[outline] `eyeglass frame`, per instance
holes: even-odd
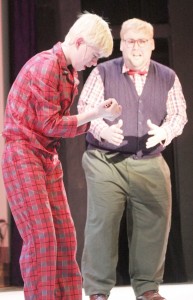
[[[128,49],[129,48],[133,48],[136,43],[137,43],[138,47],[141,48],[145,48],[150,40],[152,40],[152,38],[148,39],[140,39],[136,40],[132,39],[127,39],[129,40],[122,39],[125,43]],[[144,42],[144,44],[140,44],[140,40],[142,42]],[[130,45],[129,43],[130,41]]]

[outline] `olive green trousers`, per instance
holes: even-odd
[[[171,221],[171,191],[170,172],[167,164],[161,155],[157,157],[137,160],[118,153],[107,153],[97,150],[87,150],[83,156],[83,166],[85,173],[87,185],[87,217],[85,231],[85,242],[82,259],[82,271],[84,288],[87,295],[98,294],[109,294],[116,283],[116,268],[118,260],[118,242],[119,236],[120,222],[126,205],[127,212],[129,255],[129,272],[132,286],[137,297],[148,290],[158,290],[160,284],[163,278],[165,257]]]

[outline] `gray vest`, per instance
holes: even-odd
[[[122,115],[113,122],[105,120],[107,124],[111,125],[117,122],[120,117],[123,121],[123,126],[124,142],[118,147],[113,145],[105,141],[100,142],[94,138],[90,132],[87,133],[86,139],[88,143],[88,148],[92,149],[96,148],[107,151],[114,152],[119,152],[139,158],[146,156],[153,156],[158,155],[164,149],[162,145],[158,145],[150,149],[146,149],[146,143],[148,136],[148,131],[147,120],[150,119],[155,124],[159,126],[162,124],[166,116],[166,105],[168,92],[174,84],[175,76],[174,71],[167,67],[151,60],[149,69],[144,88],[141,95],[138,95],[134,84],[128,75],[122,73],[123,60],[122,58],[118,58],[99,64],[98,66],[99,72],[103,82],[104,83],[105,99],[111,98],[115,98],[122,107]]]

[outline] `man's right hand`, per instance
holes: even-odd
[[[124,138],[123,134],[123,130],[121,128],[123,124],[123,121],[121,119],[115,124],[110,126],[103,129],[100,135],[100,137],[108,142],[117,146],[119,146],[122,142]]]

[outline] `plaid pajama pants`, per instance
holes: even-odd
[[[20,263],[21,272],[24,282],[24,292],[26,300],[53,300],[57,299],[70,300],[78,300],[82,299],[82,282],[80,272],[76,260],[76,239],[75,230],[68,204],[63,182],[63,174],[61,164],[57,155],[51,155],[32,147],[28,144],[21,141],[16,142],[10,142],[5,145],[5,150],[2,159],[2,168],[5,187],[10,208],[23,241]]]

